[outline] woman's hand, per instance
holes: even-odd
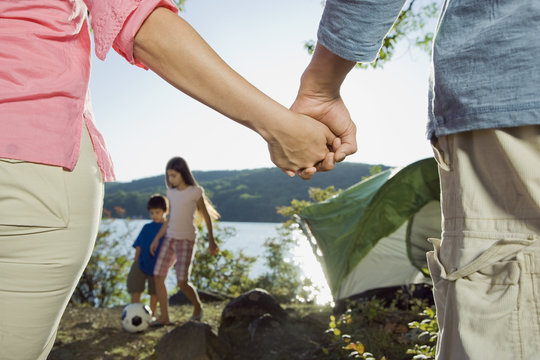
[[[280,118],[276,118],[274,122],[269,126],[261,130],[261,134],[267,142],[272,162],[288,174],[293,176],[298,171],[311,168],[315,170],[315,166],[320,163],[329,160],[330,164],[326,165],[328,171],[333,165],[333,161],[334,155],[331,150],[334,142],[335,136],[326,125],[307,116],[291,112],[287,110]],[[309,178],[316,172],[313,171],[308,175],[303,176],[304,180]]]
[[[339,145],[334,149],[334,158],[336,162],[343,161],[347,155],[351,155],[357,151],[356,134],[356,126],[350,116],[349,112],[340,96],[336,97],[325,94],[318,94],[313,92],[301,90],[291,108],[291,110],[299,113],[308,115],[326,125],[333,134],[339,138],[339,144],[334,143],[333,145]]]

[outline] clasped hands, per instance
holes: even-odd
[[[270,154],[273,162],[286,173],[291,176],[297,174],[304,179],[309,179],[317,172],[333,170],[335,162],[343,161],[347,155],[355,153],[357,149],[356,136],[356,128],[344,103],[340,96],[329,98],[300,92],[290,109],[290,119],[283,123],[273,141],[268,141]]]

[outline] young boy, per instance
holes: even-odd
[[[160,239],[158,247],[156,251],[156,256],[152,256],[150,252],[150,246],[154,238],[159,231],[164,221],[164,217],[168,211],[168,202],[165,196],[157,194],[151,197],[148,202],[147,207],[150,217],[152,221],[144,226],[132,246],[136,249],[134,261],[127,278],[127,287],[128,291],[131,295],[131,303],[140,302],[142,292],[144,291],[146,281],[148,281],[148,291],[150,295],[150,307],[153,313],[155,313],[157,302],[157,297],[155,291],[155,287],[153,274],[156,261],[163,238]]]

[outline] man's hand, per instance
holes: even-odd
[[[347,155],[351,155],[357,151],[356,132],[356,126],[353,122],[347,109],[340,95],[340,86],[349,72],[354,67],[355,62],[344,59],[333,53],[320,44],[317,44],[312,60],[302,75],[300,87],[296,100],[291,107],[293,111],[307,115],[326,125],[336,137],[332,143],[332,149],[334,153],[334,159],[326,158],[315,167],[309,168],[299,172],[300,177],[312,176],[315,171],[328,171],[334,167],[334,161],[343,161]]]
[[[308,115],[326,125],[339,140],[333,144],[334,158],[336,162],[343,161],[347,155],[351,155],[357,151],[356,134],[356,126],[353,122],[347,109],[341,97],[333,98],[319,94],[310,93],[302,90],[291,107],[292,111]]]

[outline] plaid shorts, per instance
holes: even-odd
[[[187,281],[190,275],[193,252],[195,242],[187,239],[175,239],[166,237],[160,249],[154,270],[154,275],[166,276],[176,260],[176,272],[178,281]]]

